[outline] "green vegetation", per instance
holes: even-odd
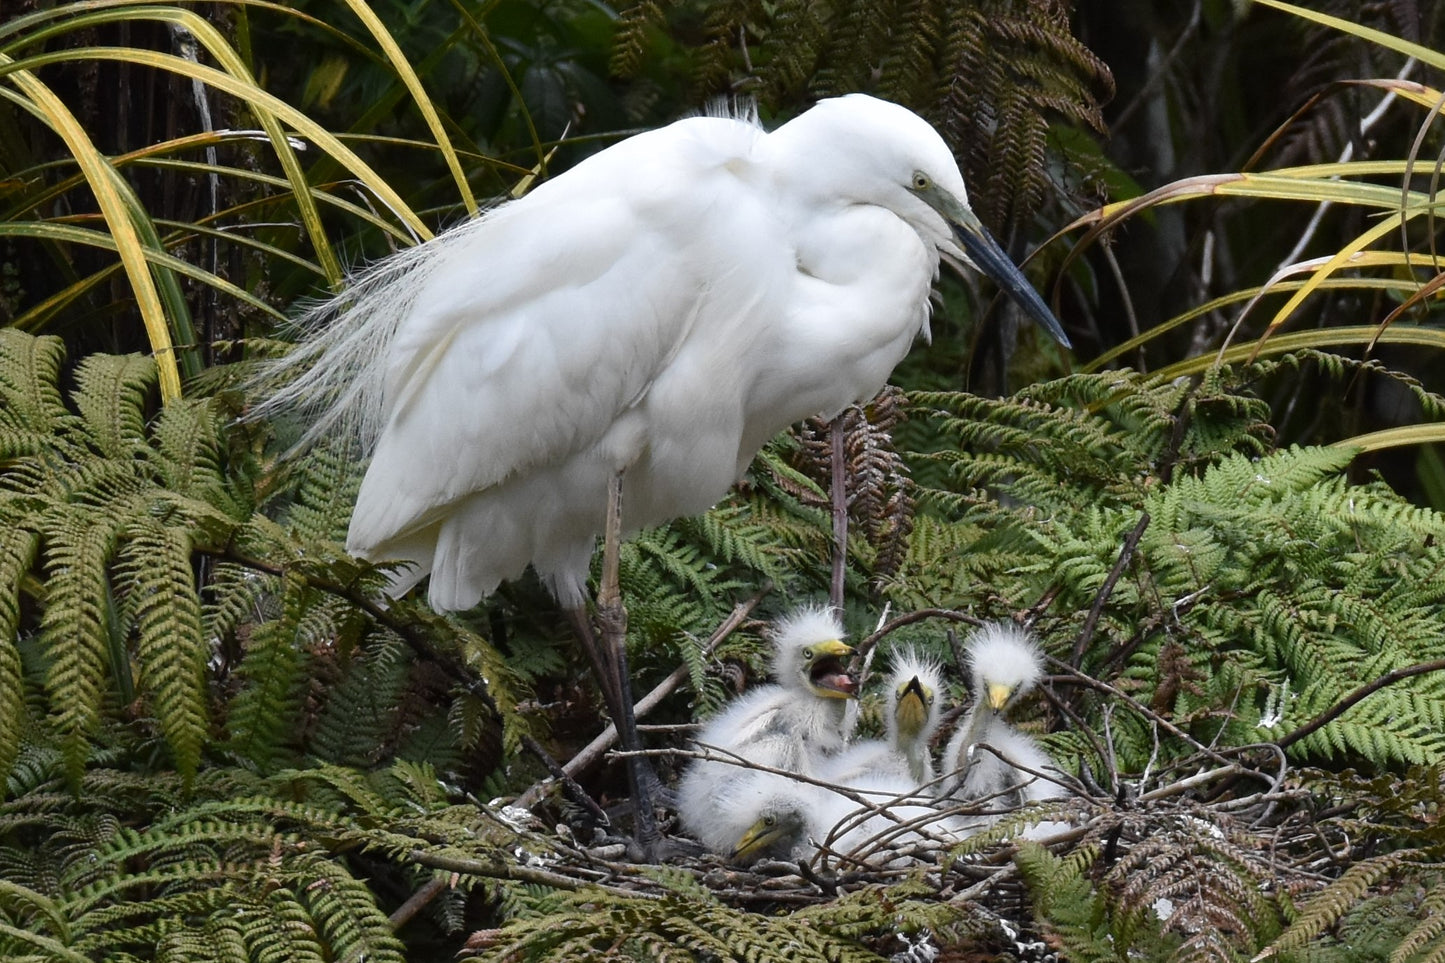
[[[771,4],[504,2],[93,3],[18,3],[0,29],[0,727],[0,958],[22,960],[319,960],[836,959],[1016,957],[1053,949],[1069,960],[1436,960],[1445,955],[1445,468],[1435,211],[1445,12],[1331,4],[1344,21],[1270,6],[1135,4],[1077,13],[1056,2]],[[1054,657],[1047,697],[1024,708],[1024,723],[1081,782],[1075,797],[1006,821],[938,858],[863,869],[823,853],[793,875],[737,872],[703,861],[631,864],[598,817],[618,796],[620,765],[581,766],[569,788],[542,781],[601,730],[599,700],[563,619],[538,584],[523,579],[461,619],[384,597],[388,571],[349,559],[341,548],[360,467],[340,445],[281,459],[300,425],[238,421],[248,360],[284,349],[294,302],[340,287],[348,266],[405,245],[623,135],[727,94],[755,97],[764,117],[784,117],[819,95],[864,88],[916,106],[957,144],[981,215],[1019,252],[1044,243],[1030,271],[1080,337],[1081,368],[1009,325],[960,282],[946,281],[932,348],[915,350],[884,394],[845,423],[850,502],[846,620],[855,639],[919,646],[952,663],[948,629],[962,619],[1027,618]],[[726,502],[626,543],[620,568],[637,693],[686,668],[646,721],[684,724],[708,715],[764,670],[762,618],[828,592],[832,533],[827,428],[811,422],[772,442]],[[1043,818],[1070,822],[1063,835],[1016,843],[1020,829]],[[658,750],[685,748],[685,730],[648,733]],[[1209,69],[1273,86],[1205,83]],[[496,803],[525,793],[535,818]],[[747,617],[702,647],[743,606]]]

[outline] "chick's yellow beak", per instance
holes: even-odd
[[[857,689],[857,679],[847,672],[846,661],[853,653],[853,648],[837,639],[830,639],[811,645],[813,654],[808,666],[808,680],[815,694],[827,698],[855,698]]]
[[[899,689],[895,712],[895,717],[900,733],[908,737],[916,736],[923,728],[927,721],[928,713],[928,705],[931,695],[916,676]]]
[[[1013,693],[1012,687],[999,683],[988,683],[987,688],[987,699],[990,706],[995,712],[1001,711]]]
[[[766,816],[759,819],[742,834],[730,855],[731,861],[740,865],[750,865],[783,840],[787,828],[773,816]]]

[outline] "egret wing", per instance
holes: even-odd
[[[646,135],[627,142],[629,150],[598,155],[590,178],[571,175],[460,229],[427,265],[393,342],[385,385],[388,414],[354,513],[348,546],[359,553],[432,523],[460,499],[590,449],[623,467],[643,440],[619,427],[619,419],[640,399],[689,336],[706,292],[707,208],[717,203],[754,204],[736,177],[738,146],[707,149],[708,144],[650,144]]]

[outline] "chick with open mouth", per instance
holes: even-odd
[[[729,855],[746,832],[763,814],[763,808],[790,784],[807,785],[775,774],[748,768],[748,764],[816,778],[827,761],[846,745],[850,720],[849,706],[859,685],[847,666],[854,649],[842,641],[843,627],[831,608],[804,608],[780,620],[774,630],[775,657],[773,671],[775,683],[752,690],[710,721],[697,736],[698,747],[719,758],[695,762],[684,775],[677,790],[677,808],[683,827],[710,850]]]

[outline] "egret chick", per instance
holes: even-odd
[[[811,835],[801,843],[804,853],[827,839],[829,849],[845,854],[874,843],[887,852],[901,842],[913,841],[926,834],[936,835],[939,812],[919,791],[935,777],[929,745],[940,718],[941,666],[911,650],[895,652],[887,685],[886,739],[858,742],[826,762],[821,773],[827,781],[859,795],[871,805],[861,805],[849,795],[829,790],[800,800],[808,805],[806,827]],[[776,833],[797,824],[779,815],[772,824]]]
[[[896,652],[892,658],[892,669],[887,683],[886,740],[871,740],[851,746],[829,763],[823,774],[830,782],[851,786],[866,775],[892,780],[895,793],[902,794],[933,782],[935,772],[929,746],[938,726],[941,710],[939,695],[942,689],[941,666],[911,649]]]
[[[774,629],[774,684],[759,687],[740,698],[700,730],[697,743],[754,764],[815,777],[826,759],[842,750],[846,740],[847,708],[856,691],[856,683],[844,664],[853,649],[842,641],[843,627],[831,608],[805,608],[780,620]],[[683,826],[706,847],[721,854],[732,851],[743,834],[757,819],[771,795],[785,792],[796,782],[719,761],[697,760],[683,776],[677,791],[677,807]]]
[[[991,808],[1016,808],[1026,802],[1055,798],[1063,793],[1058,785],[1024,770],[1047,771],[1055,765],[1034,740],[1008,724],[1004,712],[1036,685],[1043,675],[1042,656],[1036,643],[1027,631],[1007,623],[993,623],[977,628],[965,644],[971,671],[972,706],[944,751],[944,764],[954,775],[943,785],[944,794],[966,801],[986,801]]]
[[[906,760],[909,775],[917,788],[934,781],[935,771],[929,744],[938,728],[941,712],[942,675],[939,664],[910,649],[897,653],[893,659],[893,669],[889,682],[894,711],[888,715],[888,735],[894,750]]]
[[[751,798],[752,806],[739,806],[736,811],[753,813],[757,818],[744,826],[734,839],[729,855],[731,861],[740,865],[749,865],[763,858],[783,859],[808,857],[813,849],[811,840],[826,817],[823,812],[826,791],[810,784],[784,780],[759,781],[745,788],[744,793]]]
[[[892,777],[865,776],[857,780],[855,791],[865,802],[828,788],[794,782],[784,787],[775,786],[763,794],[757,818],[741,835],[732,851],[732,861],[746,865],[764,857],[806,859],[825,846],[829,851],[865,861],[881,851],[890,860],[897,845],[929,837],[954,839],[950,830],[938,824],[942,813],[929,803],[907,801],[908,790],[896,793]]]

